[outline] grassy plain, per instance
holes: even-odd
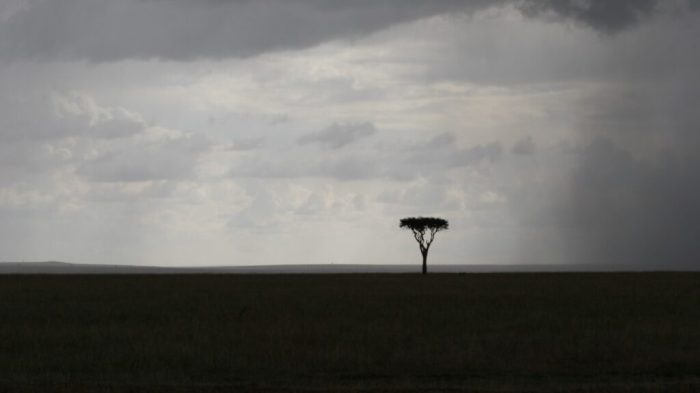
[[[181,392],[261,391],[265,392],[322,391],[421,392],[425,391],[548,392],[562,391],[609,392],[700,391],[700,273],[536,273],[530,274],[437,274],[425,276],[404,274],[278,275],[0,275],[0,390],[29,392],[62,391],[69,392],[134,391]]]

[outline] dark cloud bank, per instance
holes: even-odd
[[[567,191],[555,196],[555,202],[543,210],[547,222],[554,222],[567,249],[567,262],[638,266],[652,269],[700,267],[700,243],[694,238],[700,228],[700,155],[700,79],[696,70],[700,68],[700,54],[695,43],[700,21],[695,13],[700,1],[670,2],[640,0],[636,1],[552,1],[526,2],[525,13],[533,16],[569,19],[589,26],[602,33],[604,39],[615,40],[618,34],[640,33],[641,39],[629,42],[640,55],[632,59],[623,54],[610,53],[610,76],[610,92],[584,104],[576,126],[583,142],[574,152],[575,162],[567,183]],[[662,14],[668,18],[666,27],[647,28],[653,18]],[[514,154],[528,150],[527,142],[519,142],[513,149]],[[620,74],[621,67],[630,70],[628,75]]]
[[[395,24],[440,14],[469,13],[509,3],[531,17],[572,20],[607,33],[614,33],[646,19],[659,8],[685,9],[697,1],[623,0],[616,1],[596,0],[375,0],[334,1],[312,0],[125,0],[116,2],[103,0],[28,0],[24,3],[12,3],[1,10],[5,20],[0,25],[0,51],[3,59],[14,58],[113,61],[130,58],[183,60],[251,56],[269,51],[304,48],[335,39],[348,39],[380,30]]]
[[[677,267],[700,268],[700,243],[694,238],[700,228],[700,155],[700,79],[696,70],[700,68],[700,52],[695,44],[700,22],[697,15],[689,15],[691,9],[687,8],[669,23],[678,23],[675,37],[658,37],[662,34],[647,33],[643,43],[646,54],[640,67],[648,67],[650,79],[621,87],[626,93],[602,98],[591,107],[601,121],[594,128],[581,121],[579,132],[591,140],[577,154],[578,160],[570,180],[570,195],[562,199],[564,226],[570,225],[570,237],[567,241],[572,247],[569,260],[583,263],[593,261],[604,263],[637,265],[652,268]],[[600,9],[577,15],[585,22],[607,33],[621,27],[633,29],[635,24],[651,17],[651,12],[674,2],[638,1],[598,2]],[[561,8],[560,4],[554,8],[563,15],[570,15],[574,10]],[[659,57],[667,66],[660,69],[656,67]],[[697,9],[697,1],[686,3]],[[620,56],[622,64],[628,60]]]

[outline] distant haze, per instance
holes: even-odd
[[[420,273],[420,264],[405,265],[369,264],[318,264],[298,265],[294,264],[272,265],[176,267],[160,266],[110,265],[90,264],[77,264],[61,262],[0,262],[0,274],[49,274],[53,275],[74,274],[186,274],[355,274],[370,273],[375,274]],[[448,265],[430,265],[430,273],[547,273],[602,272],[641,272],[687,270],[683,268],[660,266],[637,266],[633,265],[593,264],[536,265],[526,264],[504,265],[471,265],[452,264]],[[697,266],[691,270],[698,271]]]
[[[482,1],[148,0],[3,0],[0,4],[0,261],[61,260],[85,263],[172,266],[246,265],[420,264],[420,253],[411,235],[397,228],[400,217],[437,216],[449,219],[451,230],[439,233],[428,260],[434,265],[537,265],[696,269],[700,263],[700,155],[700,2],[693,0],[518,0]]]

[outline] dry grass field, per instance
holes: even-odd
[[[535,273],[531,274],[436,274],[425,276],[409,274],[280,275],[0,275],[0,390],[27,392],[105,392],[110,391],[201,392],[253,391],[257,392],[332,391],[398,392],[403,391],[556,392],[560,391],[609,392],[700,391],[700,273]]]

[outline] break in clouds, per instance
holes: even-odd
[[[696,268],[700,249],[693,237],[700,224],[700,158],[696,155],[700,144],[700,49],[700,3],[694,0],[446,1],[243,1],[131,0],[115,2],[79,0],[7,0],[0,5],[0,238],[1,260],[66,260],[79,262],[178,265],[310,263],[415,263],[414,243],[397,229],[398,218],[409,215],[439,215],[450,219],[452,229],[438,240],[434,263],[589,263],[646,268]]]

